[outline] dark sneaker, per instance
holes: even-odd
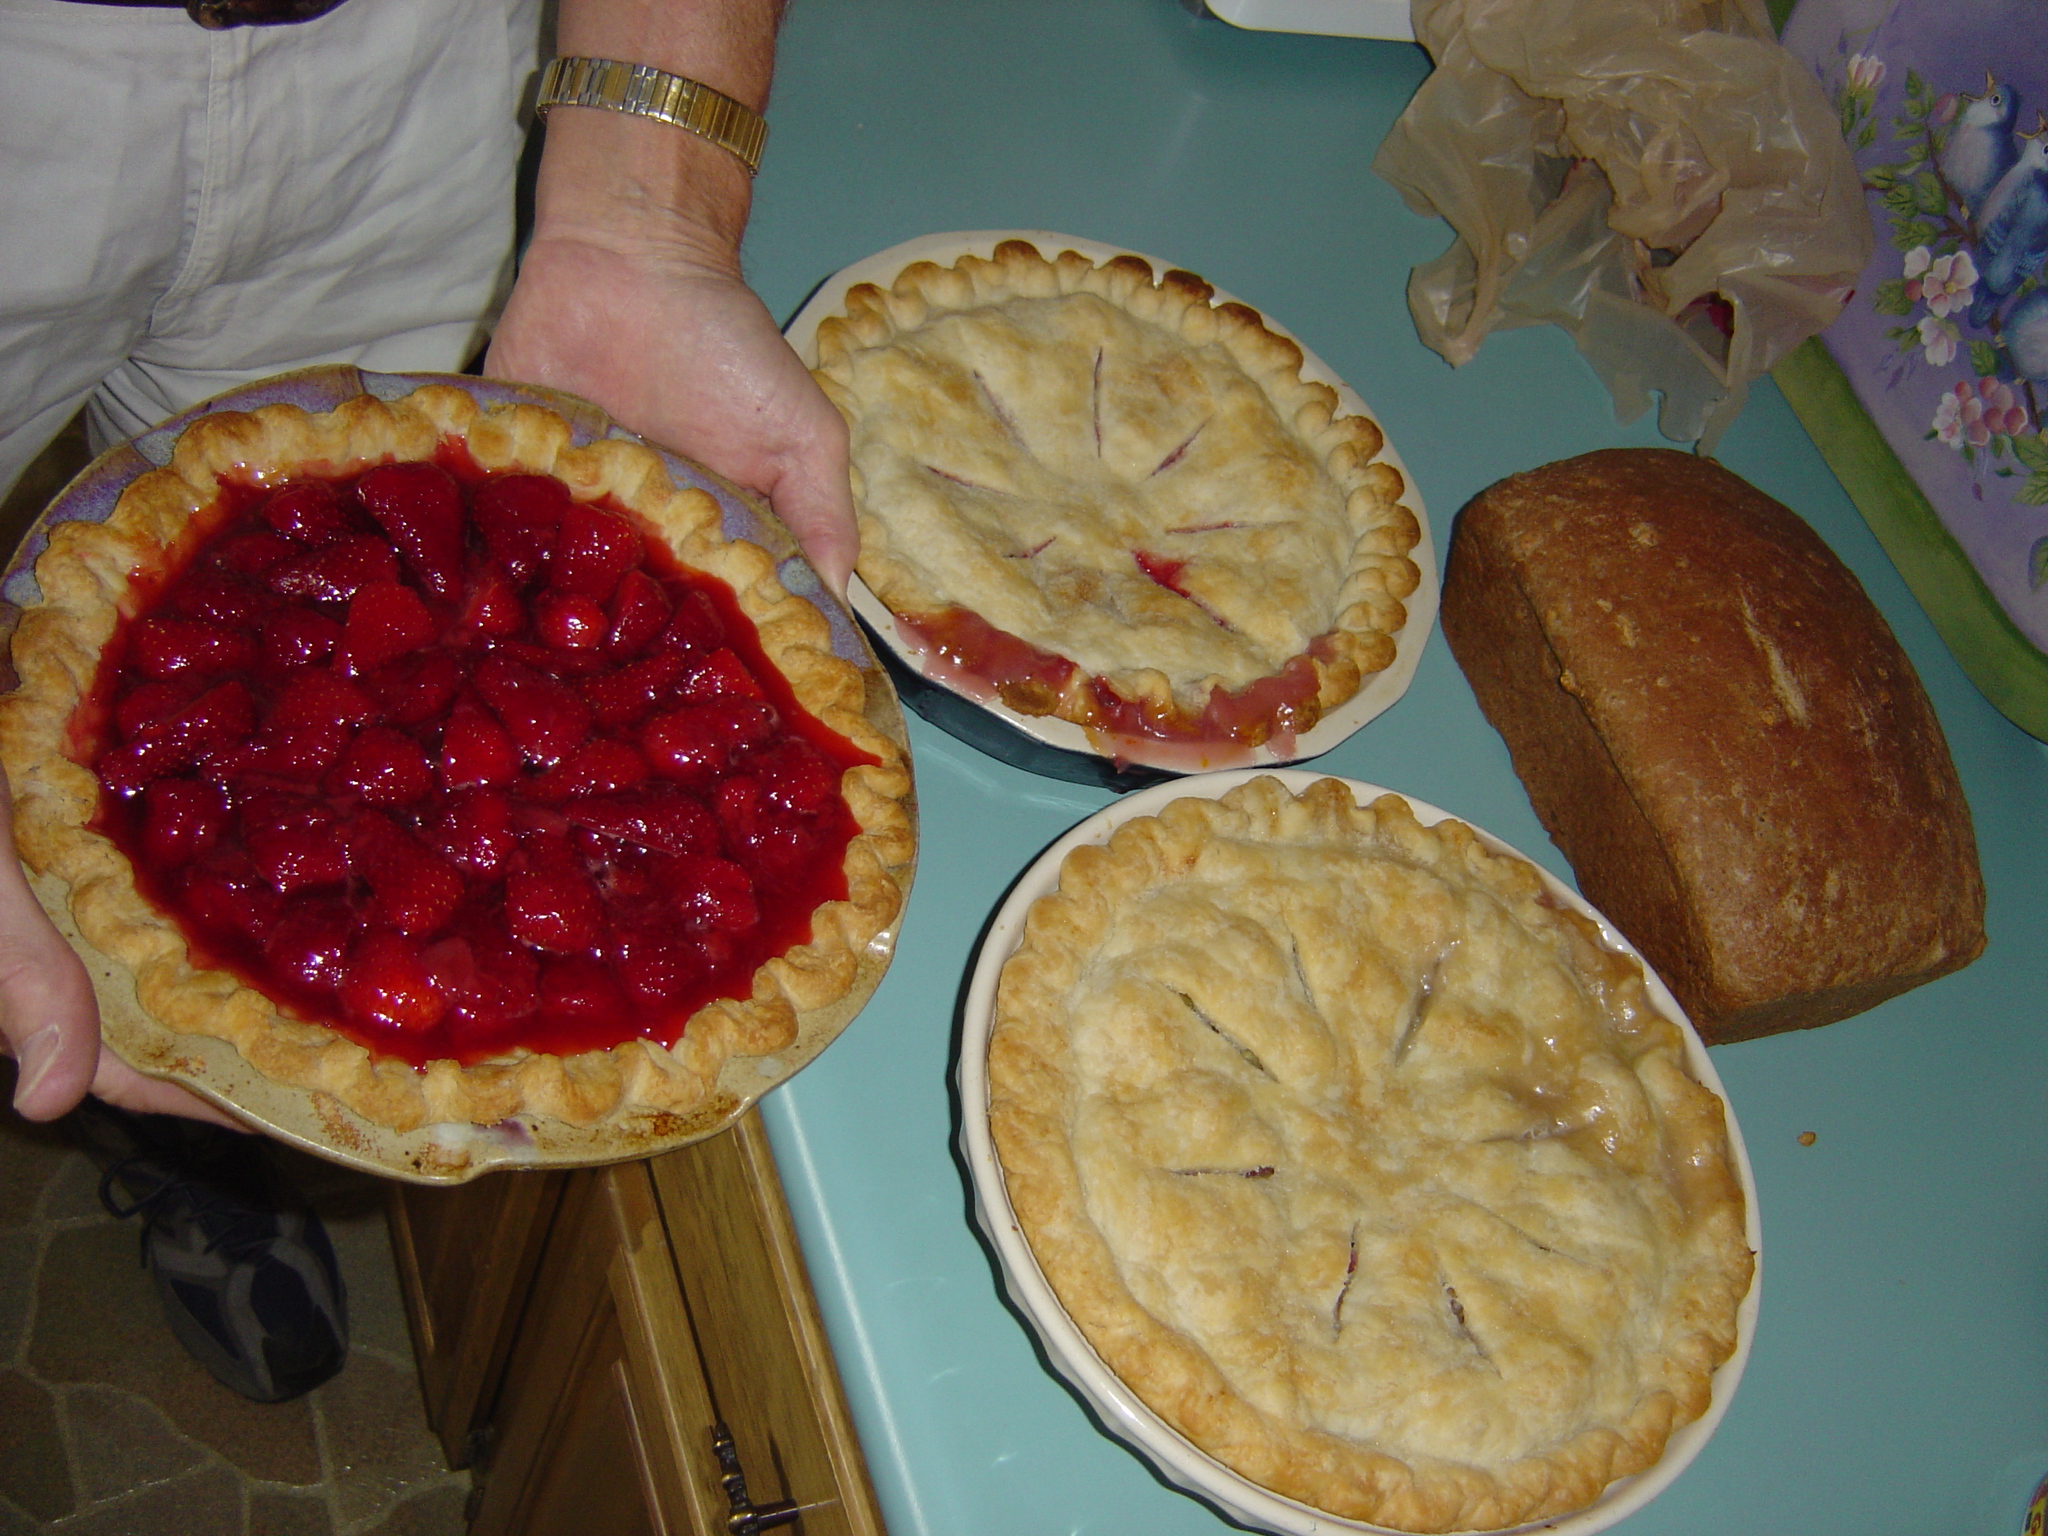
[[[220,1381],[247,1398],[268,1402],[295,1398],[336,1374],[346,1360],[347,1337],[344,1290],[331,1244],[317,1216],[298,1205],[269,1167],[268,1147],[258,1138],[182,1122],[168,1134],[138,1128],[139,1149],[108,1167],[100,1185],[101,1202],[117,1217],[143,1216],[142,1257],[152,1271],[170,1327],[183,1346]]]

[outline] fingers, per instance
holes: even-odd
[[[624,425],[765,495],[825,583],[842,596],[858,547],[848,475],[846,426],[754,293],[735,276],[675,262],[630,258],[600,246],[560,237],[531,244],[486,359],[486,374],[547,385],[589,398]],[[663,346],[646,347],[645,335],[660,334]]]
[[[67,1112],[83,1096],[92,1080],[100,1047],[99,1019],[91,985],[81,962],[44,913],[13,853],[11,799],[4,776],[0,774],[0,1041],[19,1064],[14,1105],[26,1119],[48,1120]]]
[[[770,502],[778,518],[787,526],[828,588],[843,600],[858,551],[858,538],[847,470],[846,427],[835,409],[819,394],[823,413],[785,462],[782,475],[770,490]]]
[[[12,851],[11,797],[0,774],[0,1046],[18,1062],[13,1106],[26,1120],[52,1120],[70,1111],[88,1091],[125,1108],[181,1115],[241,1129],[237,1122],[181,1087],[145,1078],[103,1047],[96,1000],[83,963],[44,913]]]
[[[708,461],[763,493],[823,581],[841,598],[854,565],[858,541],[848,471],[847,425],[780,331],[757,296],[735,280],[712,285],[707,305],[724,312],[723,322],[710,333],[720,342],[714,353],[724,387],[708,402],[698,402],[699,421],[679,423],[683,431],[695,426],[707,430],[706,448],[730,462]],[[727,414],[723,421],[712,419],[720,409]]]
[[[244,1132],[250,1128],[179,1085],[143,1076],[102,1046],[90,1088],[95,1097],[121,1108],[137,1112],[176,1115]]]
[[[99,1046],[96,1031],[88,1035],[52,1024],[36,1029],[18,1041],[9,1039],[8,1051],[18,1059],[13,1108],[25,1119],[43,1121],[59,1118],[78,1104],[92,1082]],[[11,996],[6,1004],[11,1013],[17,1005],[17,999]]]

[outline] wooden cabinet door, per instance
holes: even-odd
[[[388,1208],[393,1250],[406,1303],[428,1420],[439,1436],[452,1468],[468,1466],[487,1440],[490,1410],[568,1175],[556,1172],[507,1172],[487,1175],[461,1186],[429,1187],[392,1183]]]
[[[724,1135],[649,1161],[648,1170],[706,1377],[706,1405],[732,1441],[752,1505],[794,1504],[804,1512],[797,1529],[809,1536],[880,1536],[883,1526],[760,1119],[751,1113]]]
[[[717,1530],[699,1516],[713,1513],[714,1481],[696,1498],[677,1452],[663,1390],[701,1378],[693,1360],[657,1360],[645,1341],[647,1322],[635,1263],[623,1244],[616,1200],[619,1186],[646,1183],[642,1165],[626,1165],[623,1174],[609,1170],[571,1174],[495,1401],[491,1454],[481,1470],[471,1536],[575,1536],[614,1531],[672,1536]]]
[[[557,1175],[505,1190],[484,1179],[458,1190],[407,1191],[394,1199],[393,1225],[412,1307],[441,1309],[414,1322],[431,1411],[478,1403],[463,1444],[489,1450],[480,1458],[471,1536],[584,1536],[587,1532],[722,1536],[753,1510],[769,1517],[754,1529],[784,1528],[808,1536],[881,1536],[882,1526],[758,1116],[748,1115],[729,1133],[647,1161]],[[509,1247],[532,1242],[525,1289],[493,1314],[472,1304],[507,1258],[460,1251],[495,1234]],[[434,1419],[446,1443],[458,1427]]]

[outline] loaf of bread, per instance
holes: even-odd
[[[1709,1043],[1831,1023],[1966,964],[1984,948],[1984,896],[1970,816],[1936,717],[1909,661],[1860,584],[1800,518],[1713,461],[1670,450],[1609,450],[1551,464],[1500,482],[1477,496],[1457,517],[1441,597],[1442,626],[1486,716],[1502,734],[1537,814],[1574,869],[1582,893],[1635,943],[1664,977]]]

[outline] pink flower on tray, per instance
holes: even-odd
[[[1960,380],[1939,398],[1932,425],[1935,437],[1957,451],[1986,447],[1994,436],[2014,436],[2025,430],[2028,420],[2025,408],[2017,403],[2009,387],[1998,379],[1982,378],[1974,384]]]
[[[1924,300],[1933,315],[1944,317],[1969,305],[1978,275],[1968,252],[1956,252],[1933,257],[1926,246],[1917,246],[1907,252],[1904,258],[1905,293],[1909,299]]]
[[[1881,58],[1857,52],[1848,58],[1846,67],[1847,79],[1851,88],[1865,94],[1872,94],[1885,78],[1887,68]]]
[[[2027,410],[2019,402],[2006,382],[1988,377],[1978,379],[1977,389],[1982,405],[1984,426],[1993,435],[2016,436],[2024,432],[2028,425]]]
[[[1945,318],[1930,315],[1922,317],[1916,326],[1926,361],[1935,366],[1945,366],[1954,361],[1959,349],[1960,337],[1956,323]]]

